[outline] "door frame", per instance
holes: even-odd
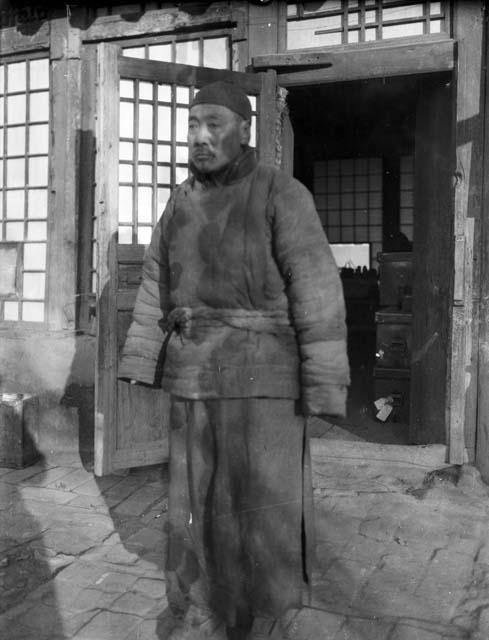
[[[289,87],[364,80],[375,78],[413,75],[428,76],[433,73],[457,71],[456,41],[446,35],[440,35],[369,44],[330,47],[328,51],[314,52],[294,52],[255,56],[252,61],[255,69],[274,69],[278,72],[277,79],[280,86]],[[442,409],[447,449],[447,462],[460,464],[468,460],[465,444],[465,381],[459,376],[460,362],[467,357],[466,350],[455,349],[455,342],[468,343],[471,329],[467,324],[457,328],[457,306],[461,303],[451,295],[448,308],[449,344],[447,349],[445,405]],[[451,274],[451,279],[455,280],[461,264],[466,266],[472,256],[470,238],[462,234],[463,245],[452,242],[453,249],[449,259],[451,268],[446,271]],[[284,141],[284,155],[289,157],[294,154]],[[455,208],[458,196],[451,194],[451,210]],[[456,154],[456,141],[451,144],[454,159]],[[475,416],[471,416],[473,424],[475,430]],[[288,145],[293,144],[292,136]],[[451,282],[450,291],[454,288]],[[453,405],[454,400],[459,404]]]

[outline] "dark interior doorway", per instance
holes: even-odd
[[[410,274],[414,221],[414,196],[416,116],[421,79],[412,76],[407,78],[395,78],[290,88],[288,101],[294,134],[294,175],[306,185],[314,195],[323,226],[337,258],[343,282],[347,310],[348,342],[352,381],[349,395],[347,418],[336,422],[342,429],[369,441],[406,444],[410,439],[409,416],[411,319],[413,313]],[[391,299],[385,288],[385,276],[393,273],[396,299]],[[373,403],[380,398],[388,398],[387,418],[377,417],[380,409]],[[383,272],[383,280],[379,283],[379,271]]]

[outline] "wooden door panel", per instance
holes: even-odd
[[[159,389],[155,389],[141,385],[131,385],[119,380],[118,385],[118,396],[117,449],[130,450],[134,447],[138,448],[150,443],[167,453],[166,432],[168,425],[167,417],[169,404],[168,394]],[[130,452],[126,455],[130,460]]]
[[[415,150],[415,205],[413,251],[413,336],[411,378],[411,402],[410,441],[417,444],[443,443],[447,441],[446,427],[447,385],[447,356],[449,331],[451,266],[452,202],[451,127],[451,88],[444,78],[426,78],[420,86],[417,110]]]
[[[117,418],[114,422],[115,430],[115,449],[112,463],[120,468],[161,462],[168,457],[168,440],[167,436],[170,398],[163,390],[141,385],[132,385],[125,381],[117,381]],[[118,287],[116,296],[117,320],[117,353],[119,361],[128,330],[130,326],[136,297],[141,278],[145,247],[141,245],[118,245],[116,251]]]
[[[130,324],[141,273],[145,247],[137,244],[118,244],[119,214],[119,201],[119,112],[121,80],[130,81],[137,91],[138,81],[151,82],[154,88],[161,84],[170,85],[173,97],[183,87],[189,87],[189,92],[215,80],[229,80],[241,86],[248,95],[256,96],[258,155],[262,161],[275,162],[276,77],[274,72],[249,74],[121,57],[117,45],[98,44],[96,61],[97,95],[95,194],[98,287],[97,294],[97,358],[95,392],[96,399],[95,460],[95,475],[104,475],[118,468],[132,467],[163,462],[168,456],[169,396],[161,390],[117,380],[120,353]],[[177,99],[172,98],[172,158],[176,159],[177,144],[181,143],[175,135],[175,114],[178,110]],[[139,219],[133,218],[132,239],[139,238]],[[156,181],[152,185],[154,197],[159,186]],[[151,143],[157,148],[156,129]],[[160,104],[153,96],[153,107]]]

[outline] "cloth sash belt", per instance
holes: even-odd
[[[287,312],[283,311],[250,310],[240,309],[215,309],[207,307],[176,307],[169,314],[164,325],[168,340],[173,331],[184,337],[189,337],[194,329],[229,326],[236,329],[253,331],[259,333],[264,333],[284,335],[295,335]]]

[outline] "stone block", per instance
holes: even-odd
[[[341,628],[334,637],[334,640],[387,640],[395,624],[376,619],[348,617]]]
[[[86,610],[88,611],[75,612],[65,611],[63,617],[63,622],[64,638],[70,638],[74,635],[94,618],[99,613],[98,610]]]
[[[65,504],[71,500],[73,496],[68,492],[62,491],[52,488],[48,488],[32,486],[28,486],[26,487],[22,487],[19,492],[22,499],[27,500],[35,500],[45,502],[52,504],[61,505]]]
[[[138,489],[131,495],[127,499],[122,502],[115,508],[115,512],[120,515],[140,516],[147,510],[157,501],[161,499],[161,492],[158,488],[145,486]]]
[[[99,613],[93,618],[81,629],[73,637],[77,640],[127,640],[130,638],[134,640],[134,629],[141,620],[137,616],[107,611]]]
[[[71,472],[59,479],[54,480],[49,486],[63,491],[71,492],[81,485],[85,484],[89,480],[93,480],[93,475],[84,469],[80,468],[71,471]]]
[[[393,540],[398,529],[398,522],[388,514],[371,517],[361,522],[359,528],[359,532],[361,535],[379,542],[385,542]]]
[[[138,560],[138,555],[127,550],[123,544],[112,545],[103,555],[106,561],[114,564],[127,565],[131,565],[135,564]]]
[[[71,605],[71,609],[78,612],[99,609],[108,609],[117,597],[117,594],[103,591],[92,587],[85,588],[80,591],[76,599]]]
[[[70,506],[85,510],[93,511],[99,513],[103,513],[107,514],[109,509],[104,498],[100,496],[78,495],[77,493],[73,493],[74,497],[69,503]]]
[[[62,630],[58,611],[56,607],[46,605],[41,602],[36,604],[22,616],[22,624],[27,627],[33,630],[41,630],[48,633],[58,632]]]
[[[129,590],[137,580],[137,576],[128,573],[114,572],[106,572],[95,582],[96,588],[108,592],[124,593]]]
[[[161,640],[161,636],[157,632],[157,624],[158,624],[156,619],[152,619],[150,620],[145,620],[136,627],[135,632],[137,640]]]
[[[163,544],[164,536],[163,532],[158,532],[156,529],[144,528],[131,536],[126,540],[127,544],[134,545],[138,547],[146,548],[152,550],[159,547]]]
[[[346,619],[341,615],[315,609],[305,608],[298,613],[286,627],[286,631],[291,640],[317,640],[321,638],[334,638]]]
[[[360,518],[357,518],[352,515],[338,514],[334,512],[324,512],[318,509],[315,514],[315,519],[318,542],[324,542],[344,544],[357,534],[362,521]]]
[[[111,475],[109,476],[105,476],[101,478],[97,478],[93,477],[89,479],[84,483],[76,487],[76,493],[88,496],[99,496],[119,483],[123,479],[119,476]]]
[[[140,477],[125,476],[116,484],[112,486],[106,491],[102,492],[109,507],[113,507],[120,503],[133,493],[144,484],[144,479]]]
[[[366,569],[360,564],[346,560],[340,559],[336,559],[329,568],[314,585],[314,590],[313,595],[315,604],[323,608],[334,606],[339,607],[343,610],[350,607],[355,599],[359,596],[373,568]]]
[[[17,484],[23,480],[30,477],[37,475],[44,471],[45,468],[42,464],[38,463],[24,469],[20,469],[13,471],[11,470],[7,473],[2,476],[2,481],[11,484]]]
[[[3,467],[20,468],[33,464],[39,457],[37,446],[39,438],[39,402],[37,397],[28,394],[0,393],[0,463]]]
[[[398,624],[389,640],[449,640],[446,636],[441,635],[437,632],[426,629],[419,628],[418,626],[414,627],[406,624]]]
[[[166,597],[166,582],[162,579],[160,580],[144,578],[139,578],[133,587],[133,590],[140,592],[156,600]]]
[[[114,601],[110,607],[111,611],[116,611],[133,614],[143,617],[147,612],[151,610],[154,605],[154,601],[150,598],[140,593],[129,592],[123,594]]]
[[[98,583],[104,575],[108,575],[105,567],[98,564],[87,563],[82,561],[78,561],[73,563],[65,569],[62,570],[56,577],[56,586],[57,590],[65,588],[62,583],[68,582],[73,585],[86,586],[92,586]]]
[[[449,548],[438,551],[426,569],[426,574],[423,579],[418,590],[419,594],[429,595],[434,587],[438,591],[447,591],[448,593],[463,589],[471,583],[473,572],[473,559],[467,555],[454,552]]]

